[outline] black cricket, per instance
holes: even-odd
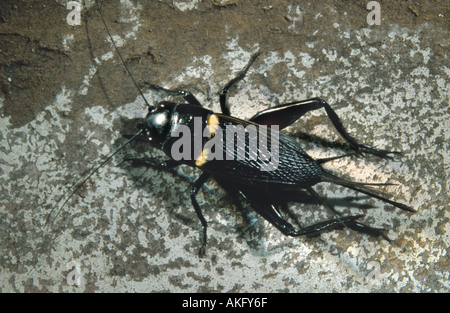
[[[236,77],[227,83],[220,93],[221,114],[204,108],[191,92],[179,89],[170,90],[151,83],[145,82],[152,90],[164,92],[172,96],[181,96],[186,103],[178,103],[165,101],[153,106],[149,104],[132,76],[115,44],[99,7],[98,7],[103,23],[116,50],[130,76],[149,109],[148,115],[139,126],[140,130],[120,148],[111,155],[84,179],[64,202],[61,209],[86,180],[128,143],[137,138],[145,136],[151,145],[165,152],[170,158],[164,161],[149,159],[126,159],[136,164],[163,169],[170,169],[183,164],[201,169],[202,173],[192,186],[190,193],[192,204],[202,225],[200,256],[205,254],[207,239],[207,222],[196,199],[196,195],[206,181],[211,178],[217,181],[240,206],[244,199],[260,215],[285,235],[295,237],[305,235],[315,234],[332,229],[345,227],[374,236],[380,236],[389,241],[383,230],[356,221],[364,215],[343,216],[333,208],[331,204],[321,198],[312,187],[316,184],[322,182],[334,183],[383,201],[403,210],[415,212],[410,206],[387,199],[366,185],[384,186],[388,183],[359,183],[338,177],[322,168],[321,164],[335,159],[357,154],[368,153],[387,159],[393,154],[401,154],[398,152],[379,149],[358,142],[348,134],[337,115],[327,102],[319,98],[291,102],[275,106],[257,113],[247,121],[231,116],[228,100],[229,90],[237,83],[243,79],[249,69],[260,53],[256,52]],[[194,117],[201,117],[205,128],[213,115],[215,123],[225,133],[227,125],[254,125],[258,128],[264,125],[268,127],[276,124],[282,130],[293,123],[306,113],[318,109],[324,109],[328,117],[338,132],[355,152],[331,158],[314,159],[304,152],[295,140],[282,132],[278,133],[279,137],[279,165],[274,171],[261,171],[259,167],[261,160],[233,159],[235,160],[204,160],[198,164],[195,156],[190,160],[175,161],[171,156],[171,148],[176,138],[171,136],[172,130],[181,124],[186,125],[193,131],[192,121]],[[276,195],[283,191],[304,189],[315,198],[334,212],[338,217],[304,227],[295,227],[284,218]],[[274,131],[268,128],[268,137],[273,136]]]
[[[198,168],[203,172],[193,185],[190,192],[192,204],[203,228],[200,256],[205,254],[207,231],[207,222],[196,199],[197,192],[208,179],[213,178],[237,201],[242,197],[247,200],[253,209],[284,234],[293,237],[312,234],[343,226],[375,236],[381,236],[389,241],[382,229],[375,228],[356,221],[363,215],[341,216],[309,226],[296,229],[283,216],[276,199],[278,192],[286,190],[305,189],[314,197],[321,200],[320,196],[312,189],[313,185],[322,182],[331,182],[365,194],[388,203],[403,210],[414,212],[409,206],[388,199],[363,186],[368,185],[388,185],[390,184],[359,183],[340,178],[323,169],[320,164],[334,159],[348,156],[348,154],[336,157],[316,160],[312,158],[290,137],[283,133],[279,133],[279,167],[272,171],[261,171],[259,167],[261,160],[251,161],[244,159],[206,161],[200,165],[195,157],[190,160],[175,161],[171,159],[161,162],[150,159],[127,159],[142,165],[168,169],[184,164]],[[231,116],[228,101],[228,91],[233,85],[242,80],[259,53],[255,53],[251,58],[246,67],[222,89],[220,96],[221,114],[203,108],[193,94],[185,90],[169,90],[150,83],[145,83],[152,89],[183,97],[187,103],[162,102],[154,106],[149,106],[149,113],[141,126],[141,132],[147,136],[151,145],[162,150],[170,157],[172,145],[177,138],[171,137],[171,132],[180,122],[192,128],[192,117],[201,117],[207,128],[211,116],[215,116],[222,131],[226,132],[226,125],[248,125],[253,123],[256,127],[278,125],[280,130],[290,125],[307,112],[323,108],[336,129],[357,153],[365,152],[381,157],[400,153],[375,148],[364,144],[360,144],[347,133],[340,120],[329,104],[320,98],[316,98],[279,105],[259,112],[247,121]],[[329,203],[321,202],[337,214]],[[273,130],[269,128],[268,137],[273,136]],[[246,156],[249,148],[245,148]]]

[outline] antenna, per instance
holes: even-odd
[[[133,76],[131,72],[126,65],[126,64],[110,32],[105,20],[99,4],[98,1],[95,1],[103,23],[112,43],[124,66],[127,72],[130,76],[133,82],[133,83],[138,90],[141,96],[146,104],[149,108],[152,107],[146,99],[142,91],[139,87]]]
[[[109,161],[120,151],[137,137],[145,130],[141,129],[119,148],[108,156],[97,166],[83,179],[72,187],[72,191],[68,197],[64,201],[60,207],[59,204],[63,201],[64,197],[61,198],[48,215],[45,222],[44,226],[47,226],[50,221],[56,219],[61,211],[72,197],[76,194],[85,183],[90,178],[96,173],[98,172],[101,167]],[[101,19],[104,25],[110,39],[115,49],[123,64],[133,83],[139,92],[139,93],[148,107],[150,108],[152,107],[147,100],[142,92],[128,67],[126,65],[124,59],[117,46],[106,23],[98,1],[95,1],[98,10],[100,14]],[[56,212],[53,219],[51,218],[54,212]]]
[[[141,129],[119,148],[108,156],[107,156],[105,160],[101,162],[101,164],[97,166],[83,179],[79,182],[75,184],[72,188],[74,188],[73,190],[60,207],[58,208],[59,203],[64,199],[62,197],[55,206],[48,215],[45,223],[44,228],[50,221],[53,213],[57,208],[57,210],[53,220],[55,220],[61,211],[68,202],[79,190],[86,182],[90,178],[105,164],[109,161],[120,151],[144,131],[145,130]]]

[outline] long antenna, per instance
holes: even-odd
[[[56,213],[52,220],[55,220],[68,202],[93,175],[98,172],[100,168],[114,157],[114,156],[144,131],[141,129],[119,148],[108,156],[97,166],[83,179],[72,187],[73,189],[69,196],[65,199],[61,206],[58,206],[64,198],[61,198],[48,215],[45,222],[44,226],[46,226],[50,221],[53,214],[56,209]],[[107,25],[102,12],[98,1],[95,1],[102,21],[104,25],[110,39],[125,68],[131,79],[133,83],[138,90],[141,96],[148,107],[152,107],[147,100],[138,85],[129,69],[126,65],[124,59],[117,46],[113,38]]]
[[[117,46],[116,45],[114,40],[110,32],[105,20],[98,1],[95,1],[102,20],[106,30],[114,47],[122,62],[127,72],[131,78],[133,82],[133,83],[138,90],[141,96],[146,104],[149,108],[152,107],[146,99],[142,91],[139,87],[133,76],[131,72],[126,65],[126,64]]]
[[[56,208],[57,210],[53,220],[55,220],[61,211],[68,202],[80,189],[86,182],[88,180],[105,164],[109,161],[120,151],[144,131],[145,130],[141,129],[119,148],[108,156],[107,156],[105,160],[101,162],[101,164],[97,166],[80,182],[75,184],[74,187],[76,186],[60,207],[58,209],[58,206],[62,199],[60,199],[55,207],[51,211],[48,215],[46,221],[44,225],[45,227],[49,222],[51,217]]]

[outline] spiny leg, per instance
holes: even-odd
[[[362,217],[364,215],[357,215],[355,216],[347,216],[338,218],[317,223],[310,226],[304,227],[296,231],[290,232],[285,235],[288,235],[294,237],[313,234],[319,233],[327,230],[336,228],[353,222],[357,219]]]
[[[387,237],[383,231],[385,231],[384,229],[376,228],[367,225],[356,221],[350,221],[352,222],[345,223],[343,224],[353,230],[368,234],[369,235],[376,236],[380,236],[387,240],[388,242],[392,241]],[[322,204],[326,206],[331,211],[339,216],[342,216],[340,212],[336,211],[334,207],[327,201],[323,199],[320,196],[317,192],[310,187],[305,189]]]
[[[293,237],[316,234],[325,231],[341,227],[349,223],[353,222],[357,219],[362,217],[364,215],[349,216],[341,217],[334,219],[332,219],[321,222],[295,230],[293,226],[288,222],[279,214],[272,214],[275,212],[270,212],[258,210],[256,211],[285,235]]]
[[[199,251],[199,256],[202,257],[204,256],[206,251],[207,237],[207,222],[204,217],[202,213],[201,209],[196,199],[196,196],[198,192],[202,186],[210,176],[208,173],[202,173],[199,178],[195,181],[190,191],[191,200],[194,207],[196,213],[201,222],[203,229],[201,240],[201,247]]]
[[[285,220],[280,211],[271,201],[269,196],[267,194],[261,193],[261,189],[244,185],[235,186],[250,204],[256,212],[278,229],[285,235],[295,237],[299,236],[319,233],[328,230],[343,226],[347,223],[352,222],[363,216],[361,215],[340,217],[335,219],[328,220],[311,225],[306,227],[302,227],[296,230],[292,224]]]
[[[178,89],[170,90],[172,89],[167,89],[158,85],[147,82],[143,82],[147,85],[153,90],[162,91],[174,96],[182,96],[189,104],[201,106],[200,102],[199,102],[193,94],[189,91],[187,91],[182,89]]]
[[[319,98],[310,99],[283,104],[259,112],[253,116],[250,120],[259,124],[270,126],[273,125],[278,125],[280,130],[290,125],[297,120],[307,112],[319,109],[324,108],[328,117],[341,136],[355,149],[360,152],[367,152],[382,157],[389,158],[388,154],[402,154],[396,151],[391,151],[375,148],[368,145],[358,143],[355,139],[348,134],[337,114],[330,106],[327,102]]]
[[[220,94],[220,102],[222,113],[226,115],[231,115],[230,109],[228,101],[228,92],[230,88],[244,78],[247,72],[255,60],[261,53],[262,52],[257,52],[251,57],[248,63],[237,75],[237,76],[227,83],[227,84],[222,90]]]

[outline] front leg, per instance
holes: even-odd
[[[200,102],[199,102],[193,94],[189,91],[181,89],[174,89],[176,90],[167,89],[158,85],[147,82],[143,82],[147,85],[153,90],[162,91],[174,96],[182,96],[189,104],[194,105],[201,106]]]

